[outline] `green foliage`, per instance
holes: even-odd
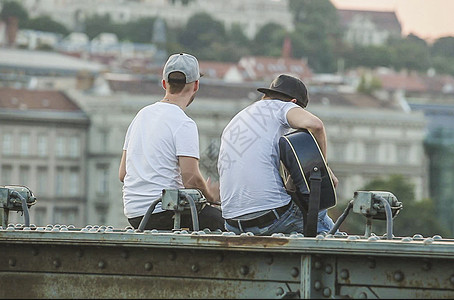
[[[393,67],[398,70],[403,69],[415,70],[422,71],[426,71],[430,66],[430,53],[428,45],[422,40],[413,35],[411,35],[406,38],[402,39],[394,39],[390,41],[392,62]]]
[[[263,26],[256,34],[250,49],[253,55],[270,56],[279,56],[281,55],[283,43],[285,38],[286,32],[285,28],[275,23],[268,23]]]
[[[2,11],[0,13],[0,19],[5,20],[9,17],[15,17],[22,21],[28,19],[28,14],[24,7],[19,3],[16,1],[7,1],[3,3]]]
[[[292,12],[294,13],[295,29],[292,35],[293,51],[295,57],[307,57],[309,66],[317,72],[332,72],[336,70],[336,64],[339,54],[341,39],[341,35],[338,17],[336,9],[329,0],[291,0],[289,4]]]
[[[378,78],[374,76],[370,76],[362,75],[357,90],[358,92],[371,95],[374,91],[379,90],[382,86],[381,82]]]
[[[47,32],[60,33],[58,34],[66,35],[70,32],[69,31],[64,25],[55,21],[50,17],[48,16],[41,16],[36,18],[35,18],[27,20],[27,21],[22,23],[21,28]]]
[[[393,219],[393,232],[395,236],[412,236],[418,233],[426,237],[428,236],[439,235],[446,237],[453,235],[448,229],[442,227],[439,222],[436,214],[435,203],[430,199],[424,199],[420,201],[415,201],[414,189],[414,185],[401,175],[392,175],[385,179],[378,178],[365,185],[361,190],[370,191],[387,191],[393,193],[399,201],[403,203],[403,207],[397,216]],[[365,230],[366,218],[361,215],[351,212],[341,226],[340,230],[352,234],[364,235]],[[386,222],[379,220],[373,220],[372,227],[372,232],[378,235],[386,234]],[[345,207],[335,207],[330,214],[335,218],[339,216]]]

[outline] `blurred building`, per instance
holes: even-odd
[[[0,87],[0,185],[26,185],[32,190],[37,198],[37,204],[30,210],[31,222],[38,226],[44,226],[48,224],[65,224],[79,226],[86,224],[87,220],[86,214],[87,194],[86,182],[87,144],[87,131],[89,127],[89,120],[87,115],[69,98],[62,92],[47,90],[37,91]],[[23,223],[23,216],[12,214],[10,223]]]
[[[395,12],[387,11],[373,11],[349,10],[339,9],[338,12],[340,23],[344,30],[344,40],[349,44],[365,46],[374,45],[382,45],[386,43],[388,38],[393,37],[401,37],[402,29]]]
[[[168,26],[173,27],[185,25],[189,18],[196,13],[206,12],[219,21],[228,29],[234,24],[238,24],[249,38],[254,37],[257,31],[265,24],[271,22],[281,25],[289,31],[293,29],[292,17],[288,9],[288,0],[229,0],[227,6],[224,0],[149,0],[100,0],[96,1],[90,0],[30,0],[23,3],[31,17],[49,15],[55,20],[74,30],[79,29],[86,18],[96,15],[109,15],[112,21],[119,23],[124,23],[147,17],[159,17],[165,20]]]

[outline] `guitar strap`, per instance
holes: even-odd
[[[309,179],[310,183],[310,187],[311,191],[309,197],[308,211],[306,216],[307,220],[304,225],[305,225],[304,235],[307,237],[315,237],[317,233],[318,215],[320,203],[321,187],[321,173],[319,168],[314,167],[310,174],[311,174]]]

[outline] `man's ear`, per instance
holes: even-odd
[[[166,90],[167,89],[166,86],[166,82],[163,78],[162,83],[162,87]]]
[[[289,101],[296,104],[297,103],[297,99],[293,99],[291,100]]]
[[[199,88],[199,80],[196,80],[194,83],[194,92],[197,92]]]

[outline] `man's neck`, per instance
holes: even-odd
[[[187,104],[189,100],[185,98],[179,97],[173,97],[168,95],[164,95],[166,96],[160,102],[172,104],[179,106],[182,110],[185,110],[187,106]]]

